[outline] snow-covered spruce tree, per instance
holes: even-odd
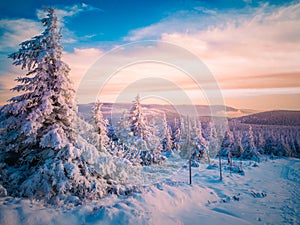
[[[255,133],[257,134],[255,140],[255,146],[257,147],[257,151],[261,154],[264,154],[264,149],[265,141],[262,131],[263,133],[262,129],[260,129]]]
[[[209,132],[208,139],[208,147],[207,149],[208,163],[210,163],[210,157],[213,156],[217,155],[217,154],[219,150],[219,146],[218,135],[215,126],[212,122],[210,122],[208,123],[209,129],[208,127]]]
[[[232,150],[232,154],[233,156],[241,159],[243,157],[241,157],[243,153],[244,149],[243,151],[242,139],[242,135],[240,131],[241,130],[235,130],[234,133],[234,144]]]
[[[179,120],[176,117],[174,120],[174,123],[172,135],[172,140],[173,144],[172,148],[178,151],[180,150],[180,146],[181,132],[181,128]]]
[[[119,141],[118,140],[116,133],[115,127],[114,127],[112,122],[112,118],[109,118],[108,120],[107,135],[109,139],[113,142]]]
[[[73,121],[77,119],[77,114],[74,104],[74,94],[68,74],[70,69],[61,59],[62,55],[62,48],[60,43],[61,37],[60,31],[57,26],[57,19],[54,9],[49,7],[47,17],[41,20],[45,28],[42,34],[20,44],[20,50],[8,56],[14,60],[14,64],[28,71],[26,76],[17,78],[16,81],[21,83],[11,90],[21,92],[21,95],[11,98],[9,103],[1,108],[1,120],[0,147],[0,159],[2,184],[7,190],[9,195],[18,196],[24,196],[42,199],[61,200],[76,199],[96,199],[106,194],[109,185],[106,179],[115,179],[119,177],[125,178],[120,165],[116,166],[109,154],[99,153],[95,147],[84,140],[74,128]],[[112,167],[118,167],[115,171]]]
[[[189,117],[187,115],[186,118],[182,117],[180,119],[180,140],[178,144],[179,146],[180,152],[180,156],[184,158],[189,158],[191,153],[192,153],[190,142],[191,140],[190,133],[191,135],[191,122]]]
[[[140,150],[140,157],[142,161],[142,165],[149,165],[153,163],[159,163],[164,159],[161,155],[161,148],[160,143],[157,143],[157,137],[151,132],[151,128],[148,126],[147,121],[143,113],[139,95],[138,94],[132,106],[128,116],[130,130],[133,137],[132,141],[131,146]]]
[[[161,130],[160,128],[161,132],[161,133],[160,137],[164,137],[162,139],[162,148],[164,152],[166,152],[172,150],[172,137],[171,132],[172,132],[170,127],[169,126],[166,118],[166,114],[164,112],[163,114]]]
[[[125,143],[127,139],[128,141],[130,130],[128,119],[128,115],[126,111],[124,111],[121,116],[117,123],[116,128],[116,133],[118,140],[118,142],[122,142]]]
[[[291,150],[288,145],[284,135],[280,134],[280,136],[278,140],[277,141],[277,150],[276,155],[281,156],[281,157],[284,156],[291,157],[292,153],[291,155]]]
[[[165,132],[163,142],[163,147],[164,151],[167,151],[172,150],[173,143],[172,142],[172,137],[171,132],[172,132],[170,127],[168,126]]]
[[[207,142],[204,138],[202,132],[202,126],[200,121],[196,118],[192,119],[194,120],[191,120],[190,139],[190,145],[192,149],[192,154],[193,152],[192,158],[195,162],[194,161],[195,166],[199,166],[198,163],[201,159],[205,156],[207,147]]]
[[[96,102],[93,108],[93,116],[96,129],[96,133],[97,132],[99,136],[98,143],[98,149],[101,151],[106,151],[109,144],[109,139],[107,135],[107,130],[108,122],[107,120],[103,118],[103,115],[101,111],[102,105],[100,102]]]
[[[14,60],[13,64],[27,70],[28,72],[25,77],[19,77],[15,80],[21,84],[13,88],[12,91],[22,92],[22,94],[9,100],[10,104],[4,106],[1,110],[5,115],[6,119],[6,128],[2,134],[5,138],[4,142],[6,146],[4,150],[7,152],[6,157],[11,159],[15,158],[12,163],[23,161],[30,162],[35,165],[39,159],[30,149],[38,147],[51,147],[50,139],[56,137],[57,141],[64,145],[67,139],[73,140],[71,129],[72,119],[75,113],[73,103],[74,90],[72,89],[68,74],[70,69],[66,64],[61,61],[62,49],[60,42],[61,36],[57,26],[57,19],[52,9],[49,9],[48,17],[41,21],[46,28],[42,34],[20,44],[21,48],[18,51],[8,56]]]
[[[133,134],[130,130],[129,122],[127,113],[124,111],[119,120],[117,124],[116,129],[117,142],[110,150],[111,153],[115,156],[116,156],[120,158],[124,158],[128,160],[134,165],[140,165],[142,161],[140,157],[141,149],[136,148],[134,142],[135,144],[135,140]]]
[[[225,134],[223,140],[221,144],[221,150],[220,152],[221,156],[228,156],[229,152],[232,156],[234,141],[234,137],[232,132],[229,127],[228,127],[226,131],[225,130]]]
[[[276,151],[277,146],[276,145],[275,136],[272,130],[268,131],[267,131],[265,135],[265,142],[264,149],[264,153],[268,155],[273,155]]]
[[[259,154],[254,143],[254,139],[252,127],[253,126],[249,125],[249,128],[247,132],[245,132],[243,136],[241,142],[242,140],[243,150],[244,150],[242,154],[242,158],[247,159],[251,159],[257,161],[259,161]]]
[[[128,116],[130,128],[131,132],[133,132],[133,136],[140,138],[143,140],[147,140],[149,137],[151,133],[150,134],[150,129],[147,124],[143,113],[139,95],[137,95],[135,101],[134,101]]]

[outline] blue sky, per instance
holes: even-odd
[[[45,6],[51,6],[71,13],[64,16],[65,29],[71,32],[66,36],[76,38],[76,42],[69,46],[67,41],[65,44],[66,49],[71,50],[78,45],[79,47],[99,45],[104,48],[109,48],[111,42],[125,42],[127,37],[132,31],[158,23],[162,21],[176,19],[186,21],[183,26],[178,25],[171,28],[175,30],[205,29],[209,26],[216,23],[224,23],[218,18],[214,18],[209,14],[209,10],[221,13],[228,13],[232,12],[234,14],[239,11],[243,14],[251,13],[252,9],[265,4],[275,6],[288,5],[287,1],[247,1],[237,0],[213,1],[209,0],[199,1],[177,1],[171,0],[161,1],[157,0],[151,1],[122,1],[118,0],[98,1],[67,1],[63,3],[60,1],[47,0],[40,1],[32,0],[26,1],[26,4],[19,0],[13,0],[9,1],[1,1],[0,6],[1,15],[0,19],[26,19],[38,21],[37,12]],[[201,26],[195,27],[193,23],[189,24],[191,18],[196,18]],[[159,34],[152,34],[149,38],[159,38]]]
[[[300,105],[299,77],[300,67],[297,59],[299,55],[300,43],[300,1],[257,1],[253,0],[197,1],[118,1],[114,0],[106,1],[36,1],[30,0],[25,3],[21,1],[0,1],[0,78],[1,105],[12,95],[8,90],[14,85],[11,81],[22,72],[11,66],[11,61],[6,57],[9,53],[16,51],[19,43],[40,33],[42,29],[39,19],[43,17],[42,6],[52,6],[56,8],[63,31],[64,58],[72,70],[71,75],[76,85],[82,77],[84,73],[96,59],[112,48],[135,41],[150,40],[164,41],[175,44],[189,50],[199,57],[208,67],[216,78],[223,92],[226,104],[240,108],[272,109],[276,108],[299,109]],[[140,67],[124,70],[124,76],[135,73],[143,73]],[[154,66],[151,72],[158,73]],[[194,103],[202,103],[196,99]],[[108,96],[107,101],[112,101]],[[159,68],[160,72],[165,69]]]

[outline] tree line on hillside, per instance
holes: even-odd
[[[167,155],[174,151],[178,152],[183,158],[187,158],[192,157],[194,167],[198,166],[201,161],[210,162],[210,158],[220,154],[223,157],[252,160],[259,162],[262,155],[294,157],[300,157],[300,138],[299,127],[277,126],[253,125],[245,124],[235,121],[229,122],[223,138],[219,137],[216,129],[211,121],[202,122],[196,118],[189,118],[184,116],[176,118],[172,121],[167,121],[164,111],[159,117],[151,116],[147,117],[157,119],[151,122],[143,113],[140,97],[137,96],[129,113],[124,112],[116,125],[115,125],[104,119],[101,110],[100,103],[96,104],[97,110],[93,112],[104,121],[100,123],[102,128],[97,127],[97,131],[101,130],[102,140],[106,140],[106,147],[112,155],[125,158],[137,164],[148,165],[161,162],[166,159],[161,155]],[[100,121],[95,121],[96,125]],[[102,127],[105,123],[105,128]]]

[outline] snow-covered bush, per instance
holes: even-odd
[[[0,197],[6,197],[7,195],[7,191],[1,184],[0,186]]]

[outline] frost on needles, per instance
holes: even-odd
[[[113,179],[124,182],[127,174],[123,171],[130,171],[129,164],[113,157],[105,151],[98,151],[96,147],[85,140],[82,135],[84,131],[78,131],[77,127],[85,127],[77,123],[86,123],[78,118],[74,98],[75,94],[69,76],[70,68],[62,60],[61,32],[57,25],[57,17],[54,9],[48,8],[46,18],[41,19],[45,29],[42,34],[34,37],[30,40],[22,42],[19,50],[8,57],[13,59],[13,64],[27,71],[26,76],[17,78],[18,85],[11,90],[21,94],[10,99],[8,104],[1,108],[0,159],[0,186],[5,188],[10,196],[23,196],[54,201],[70,198],[79,200],[86,199],[96,199],[105,195]]]

